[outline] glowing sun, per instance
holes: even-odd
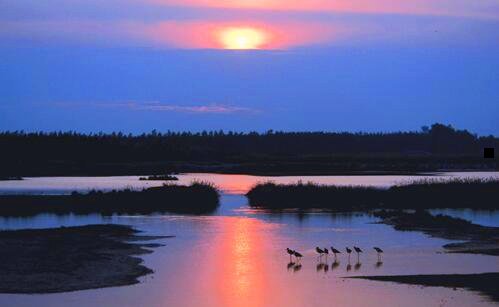
[[[236,49],[240,50],[245,49],[259,49],[267,42],[268,38],[266,34],[262,31],[252,28],[226,28],[220,32],[220,40],[222,44],[225,49]]]

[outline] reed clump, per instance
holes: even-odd
[[[296,208],[305,209],[319,208],[340,211],[355,211],[381,208],[394,209],[417,209],[448,208],[499,209],[499,179],[480,179],[460,178],[458,179],[427,179],[394,186],[386,189],[361,186],[346,186],[320,185],[311,183],[277,184],[269,182],[255,185],[247,194],[251,206],[258,207],[276,209]]]
[[[43,213],[68,214],[82,214],[99,213],[104,215],[121,214],[146,214],[166,212],[192,214],[201,214],[213,212],[219,205],[219,194],[217,188],[211,184],[202,182],[195,182],[188,186],[174,185],[166,185],[139,190],[125,189],[106,192],[93,190],[87,193],[74,192],[70,195],[0,195],[0,216],[28,216]]]

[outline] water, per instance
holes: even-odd
[[[399,232],[386,225],[374,223],[377,219],[364,214],[333,214],[317,212],[300,216],[294,213],[275,214],[248,208],[246,198],[242,195],[254,182],[267,181],[267,177],[234,175],[188,174],[181,176],[180,183],[187,183],[194,179],[208,180],[215,183],[223,190],[222,205],[216,214],[207,216],[158,215],[150,216],[56,216],[48,214],[29,218],[0,218],[0,228],[14,229],[25,228],[40,228],[98,223],[113,223],[131,225],[151,235],[176,235],[176,238],[157,240],[166,245],[143,257],[146,265],[155,271],[154,275],[144,277],[138,285],[44,295],[0,295],[0,306],[253,306],[491,306],[491,302],[473,292],[446,288],[422,287],[342,278],[346,276],[499,272],[499,263],[496,257],[479,255],[443,254],[441,246],[449,241],[430,237],[418,232]],[[137,182],[136,177],[102,177],[95,181],[91,178],[36,178],[18,182],[13,190],[20,192],[64,193],[72,189],[136,187],[161,184],[157,182]],[[328,257],[328,271],[320,265],[314,252],[315,246],[328,247],[332,245],[341,250],[355,244],[365,249],[358,267],[356,255],[350,258],[351,269],[347,271],[348,259],[343,253],[339,258],[339,266],[332,268],[333,257]],[[379,176],[358,178],[338,176],[302,177],[303,181],[384,186],[409,179],[405,176]],[[452,210],[453,214],[496,225],[499,220],[498,212],[481,212]],[[304,255],[300,268],[288,266],[289,257],[285,252],[286,246],[296,249]],[[386,251],[382,265],[376,265],[377,257],[371,246],[380,246]],[[269,179],[280,182],[295,182],[301,177],[277,177]],[[497,173],[482,173],[475,176],[496,177]],[[0,185],[0,191],[9,192],[3,181]]]
[[[436,178],[451,178],[455,177],[466,178],[499,178],[499,172],[451,172],[449,173],[440,173],[435,176],[393,175],[365,176],[282,176],[274,177],[268,176],[232,175],[201,173],[190,173],[178,175],[179,181],[168,181],[167,184],[179,184],[186,185],[196,181],[201,181],[213,183],[225,194],[244,194],[258,183],[271,182],[287,184],[301,181],[305,183],[310,182],[321,184],[348,185],[359,185],[385,188],[397,184],[403,184],[416,180]],[[22,194],[68,194],[74,191],[85,192],[93,189],[106,191],[114,189],[123,189],[127,188],[138,189],[163,185],[165,181],[142,181],[138,180],[140,176],[112,176],[108,177],[28,177],[20,181],[0,181],[0,194],[7,194],[17,193]]]

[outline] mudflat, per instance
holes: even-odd
[[[497,290],[497,286],[499,283],[499,273],[483,273],[481,274],[446,274],[424,275],[410,275],[388,276],[370,276],[350,277],[348,278],[353,278],[380,281],[401,283],[406,284],[426,286],[435,286],[455,288],[461,288],[477,292],[488,297],[495,302],[499,302],[499,293]]]
[[[150,248],[161,246],[161,244],[147,244],[139,241],[153,240],[172,236],[143,236],[137,235],[138,231],[128,226],[107,224],[105,225],[93,225],[47,229],[33,229],[9,231],[0,231],[0,293],[22,293],[26,294],[43,293],[53,293],[118,286],[131,285],[139,282],[138,278],[154,271],[141,264],[143,260],[134,256],[153,252]]]
[[[426,211],[422,210],[417,210],[413,213],[398,210],[394,211],[383,211],[374,212],[374,215],[381,218],[381,222],[393,226],[396,230],[405,231],[420,231],[430,236],[459,241],[461,242],[450,243],[443,246],[447,252],[456,253],[468,253],[499,256],[499,227],[491,227],[474,224],[466,220],[445,215],[432,215]]]

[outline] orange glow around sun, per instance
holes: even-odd
[[[228,49],[240,50],[249,49],[259,49],[263,47],[269,41],[268,35],[264,31],[253,28],[235,27],[229,27],[231,28],[226,28],[220,31],[219,37],[223,48]]]

